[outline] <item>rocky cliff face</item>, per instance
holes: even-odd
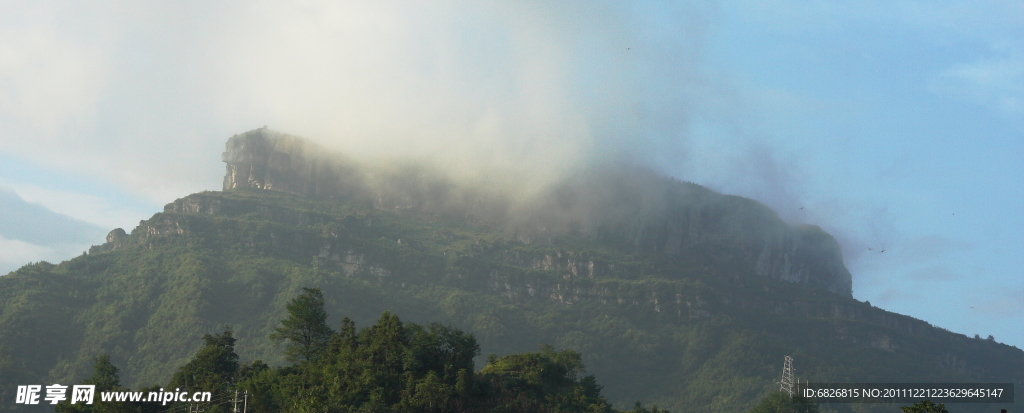
[[[228,165],[222,189],[251,188],[270,190],[304,196],[342,197],[357,195],[356,191],[364,188],[362,177],[354,164],[347,162],[339,156],[331,156],[323,149],[300,138],[271,131],[264,128],[233,136],[228,141],[221,159]]]
[[[222,158],[227,165],[223,189],[254,188],[310,197],[354,200],[372,203],[377,209],[398,212],[413,211],[503,225],[525,243],[539,242],[564,233],[579,233],[669,258],[717,255],[757,275],[811,285],[849,297],[852,293],[852,282],[835,238],[813,225],[789,226],[767,207],[750,199],[719,194],[695,184],[680,182],[643,169],[621,166],[593,167],[563,178],[529,198],[518,198],[483,187],[463,186],[446,177],[443,172],[420,165],[389,167],[364,167],[297,137],[282,134],[262,128],[229,138]]]

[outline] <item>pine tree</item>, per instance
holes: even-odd
[[[181,389],[188,392],[212,392],[212,400],[218,400],[226,396],[235,382],[239,368],[239,358],[234,349],[235,339],[231,328],[227,325],[223,333],[212,335],[203,335],[204,345],[196,352],[191,361],[180,368],[172,377],[171,381],[168,385],[168,389]]]
[[[296,364],[314,361],[323,354],[333,332],[327,324],[327,314],[324,308],[324,299],[320,288],[303,288],[304,292],[287,304],[288,318],[281,320],[281,324],[269,337],[279,342],[286,340],[290,342],[285,351],[286,358]]]
[[[70,393],[68,399],[57,405],[54,410],[59,413],[125,413],[130,411],[131,407],[126,403],[109,402],[105,403],[100,401],[100,392],[123,391],[129,390],[121,386],[118,373],[119,369],[111,363],[109,355],[105,354],[94,358],[93,374],[81,383],[88,385],[95,385],[93,405],[80,402],[70,405]]]

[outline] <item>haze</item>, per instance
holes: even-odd
[[[115,226],[129,230],[173,199],[198,191],[219,189],[224,167],[218,157],[228,136],[262,126],[305,137],[359,159],[424,158],[462,176],[497,175],[540,187],[561,175],[595,163],[632,162],[727,193],[751,197],[773,207],[785,220],[818,224],[840,239],[854,280],[854,297],[965,334],[994,335],[997,340],[1024,348],[1024,184],[1024,3],[1017,1],[772,2],[590,2],[228,2],[86,3],[6,1],[0,10],[0,274],[37,260],[61,261],[77,255]]]

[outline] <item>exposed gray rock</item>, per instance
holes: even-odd
[[[106,243],[116,243],[126,237],[127,235],[124,229],[120,228],[116,228],[108,233],[106,237]]]
[[[106,242],[104,244],[90,247],[89,254],[92,254],[110,251],[122,248],[127,244],[129,240],[128,235],[124,229],[120,228],[116,228],[109,232],[105,238]]]

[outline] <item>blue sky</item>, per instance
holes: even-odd
[[[466,175],[494,169],[540,184],[569,169],[602,158],[627,156],[673,176],[764,202],[790,222],[818,224],[841,240],[857,299],[964,334],[994,335],[996,340],[1024,348],[1024,60],[1024,1],[865,1],[521,2],[463,1],[347,3],[310,0],[305,2],[87,2],[7,1],[0,10],[0,274],[37,260],[60,261],[78,255],[115,226],[129,230],[176,198],[201,190],[219,189],[223,168],[218,157],[228,136],[265,125],[317,141],[360,158],[426,156]]]

